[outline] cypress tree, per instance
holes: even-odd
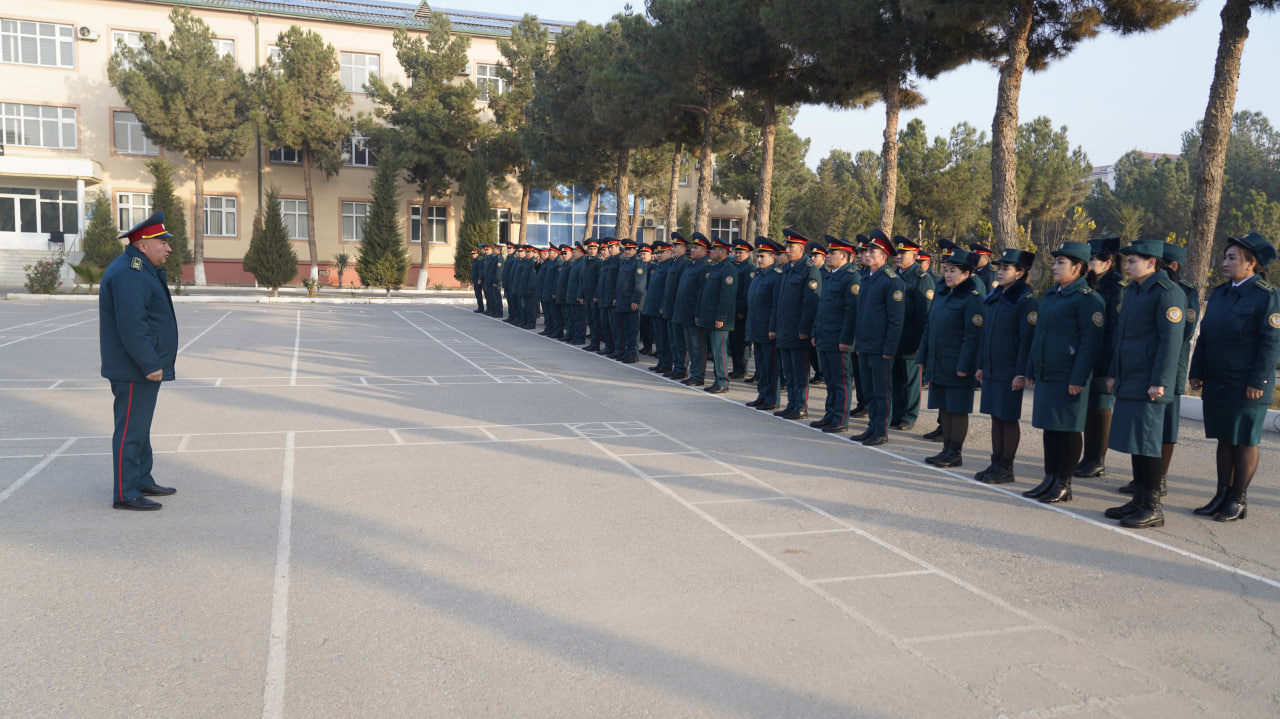
[[[398,185],[401,166],[390,152],[379,154],[377,168],[371,187],[373,201],[364,225],[364,237],[358,249],[357,272],[365,287],[375,286],[384,288],[388,297],[392,289],[399,289],[406,280],[409,264],[406,246],[403,241],[398,217],[399,191]]]
[[[106,193],[100,190],[95,196],[91,209],[91,217],[87,227],[84,242],[84,256],[82,262],[98,268],[104,268],[123,251],[112,216],[111,205]]]
[[[167,230],[173,236],[169,241],[172,251],[164,267],[171,283],[181,292],[181,282],[183,265],[192,263],[192,254],[189,248],[186,221],[182,204],[176,196],[172,179],[173,166],[162,156],[150,161],[145,165],[154,178],[152,194],[152,210],[164,212],[164,223]]]
[[[495,241],[497,234],[497,230],[489,200],[489,172],[486,160],[481,154],[477,153],[472,158],[461,190],[464,194],[464,211],[454,258],[454,278],[463,283],[471,283],[470,270],[471,262],[470,251],[483,243]]]
[[[289,241],[282,214],[278,187],[272,186],[267,191],[266,213],[255,218],[253,231],[249,248],[244,257],[241,267],[253,274],[258,283],[270,288],[270,296],[276,296],[279,287],[292,281],[298,274],[298,258]]]

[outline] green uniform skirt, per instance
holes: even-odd
[[[1032,423],[1035,428],[1049,431],[1072,432],[1083,432],[1086,418],[1086,412],[1089,402],[1089,393],[1087,388],[1078,395],[1073,397],[1068,393],[1068,382],[1037,381],[1035,385]]]
[[[1010,380],[994,381],[983,381],[980,405],[981,412],[1003,421],[1019,421],[1021,418],[1024,390],[1013,391]]]
[[[1203,407],[1205,432],[1207,437],[1222,440],[1232,445],[1257,446],[1260,442],[1267,414],[1267,406],[1262,404],[1244,406],[1204,402]]]
[[[969,414],[973,412],[974,388],[963,386],[944,386],[935,382],[929,385],[928,409],[944,410],[951,413],[960,414]]]
[[[1160,458],[1164,433],[1165,414],[1166,408],[1172,403],[1160,403],[1144,400],[1121,398],[1116,401],[1114,405],[1108,445],[1110,449],[1133,455]]]

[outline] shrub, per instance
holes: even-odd
[[[55,251],[50,259],[37,262],[33,265],[24,266],[27,279],[24,286],[30,294],[51,294],[63,284],[59,277],[60,269],[64,260],[64,251],[60,249]]]

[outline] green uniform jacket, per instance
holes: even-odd
[[[1275,366],[1280,357],[1280,290],[1255,275],[1234,289],[1229,282],[1215,288],[1208,301],[1190,365],[1190,377],[1204,381],[1202,397],[1208,403],[1243,406],[1268,405],[1273,395]],[[1246,387],[1262,389],[1262,397],[1257,400],[1245,399]]]
[[[985,319],[984,304],[972,276],[953,288],[945,289],[932,303],[919,349],[917,362],[923,366],[923,376],[926,381],[944,386],[975,387],[976,383],[975,373],[978,368],[979,352],[982,340],[982,329]]]
[[[859,287],[861,283],[861,277],[854,264],[846,264],[836,270],[824,273],[821,285],[821,292],[815,317],[813,336],[816,340],[816,347],[819,351],[830,352],[839,352],[841,344],[852,346],[853,342],[852,332],[855,323],[848,319],[856,314]]]
[[[903,327],[896,354],[899,358],[910,358],[916,354],[920,345],[930,313],[930,307],[935,294],[935,284],[933,278],[925,273],[917,262],[897,273],[904,283],[904,312]]]
[[[1118,306],[1119,312],[1113,340],[1113,348],[1108,375],[1116,380],[1114,391],[1118,399],[1149,400],[1148,391],[1149,386],[1163,386],[1167,391],[1155,403],[1170,403],[1176,396],[1172,389],[1176,382],[1179,351],[1183,336],[1186,299],[1184,293],[1165,271],[1159,270],[1142,283],[1130,282],[1122,292]]]
[[[783,274],[775,295],[774,312],[770,331],[775,333],[777,346],[781,349],[795,349],[809,346],[821,291],[821,270],[807,256],[798,262],[793,262],[783,267]]]
[[[896,355],[904,322],[906,289],[904,283],[888,265],[869,275],[862,283],[858,296],[855,349],[857,353],[892,357]]]
[[[1183,291],[1186,298],[1186,305],[1184,311],[1184,332],[1179,357],[1177,374],[1173,391],[1180,395],[1184,393],[1189,369],[1191,345],[1200,316],[1200,305],[1198,288],[1183,280],[1178,280],[1178,285]]]
[[[731,260],[727,258],[719,263],[708,263],[699,295],[695,317],[698,326],[709,330],[732,331],[735,326],[738,286],[738,273]],[[716,322],[724,323],[720,328],[715,327]]]
[[[665,297],[666,283],[669,271],[674,265],[669,259],[662,262],[653,262],[647,278],[644,302],[641,309],[644,316],[661,317],[661,310]]]
[[[1106,307],[1103,298],[1091,289],[1082,277],[1065,288],[1056,287],[1045,294],[1040,303],[1036,328],[1026,370],[1024,376],[1035,381],[1064,382],[1070,385],[1088,386],[1098,354],[1102,350],[1104,342],[1103,331]]]
[[[671,319],[678,324],[694,326],[698,301],[705,274],[708,270],[710,262],[706,257],[685,265],[679,277],[674,308],[674,315]]]

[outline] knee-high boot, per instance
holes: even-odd
[[[1100,410],[1089,409],[1087,415],[1083,457],[1073,473],[1075,477],[1085,478],[1098,477],[1105,474],[1105,466],[1104,462],[1112,417],[1112,410]]]

